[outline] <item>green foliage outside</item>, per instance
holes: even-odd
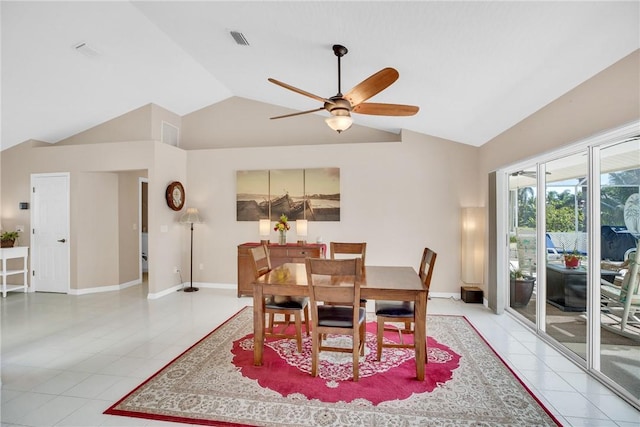
[[[546,197],[546,231],[556,232],[586,231],[586,219],[585,212],[587,187],[579,187],[576,195],[571,191],[567,190],[560,192],[552,190],[548,191]],[[623,211],[625,202],[630,195],[638,192],[640,184],[640,169],[636,169],[609,174],[609,186],[601,186],[601,225],[624,226],[624,221]],[[518,188],[518,227],[536,228],[536,199],[534,190],[530,187]],[[576,202],[575,197],[577,197],[578,227],[576,231]]]

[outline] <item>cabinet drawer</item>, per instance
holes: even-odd
[[[311,248],[304,248],[288,248],[287,253],[288,257],[295,258],[303,258],[311,257],[315,258],[319,257],[319,250]]]
[[[275,258],[284,258],[288,257],[287,248],[283,246],[282,247],[276,246],[270,246],[269,249],[269,254],[272,259]]]

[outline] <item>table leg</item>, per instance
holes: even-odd
[[[423,381],[425,377],[426,349],[426,292],[421,292],[416,296],[415,307],[415,330],[414,335],[416,370],[416,376],[418,381]]]
[[[253,290],[254,330],[254,365],[258,366],[262,365],[263,361],[264,331],[264,323],[265,319],[263,290],[262,286],[255,285]]]

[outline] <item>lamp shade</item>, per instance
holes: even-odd
[[[332,116],[325,119],[326,124],[332,129],[340,133],[350,128],[352,124],[352,118],[348,115],[339,115],[335,116]]]
[[[308,221],[304,219],[300,220],[296,220],[296,231],[298,236],[301,237],[306,237],[307,235],[308,225]]]
[[[187,210],[182,216],[180,220],[181,223],[191,224],[196,223],[201,223],[203,222],[201,218],[199,217],[199,213],[197,208],[187,208]]]
[[[484,264],[484,208],[478,207],[466,207],[461,209],[461,218],[462,222],[461,227],[461,281],[468,284],[483,284]]]
[[[269,236],[270,235],[271,225],[271,221],[268,219],[260,219],[259,222],[259,233],[261,237]]]

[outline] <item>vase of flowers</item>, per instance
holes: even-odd
[[[279,235],[279,244],[282,245],[286,245],[286,232],[290,229],[290,225],[288,223],[288,218],[285,214],[281,214],[279,220],[276,224],[274,228],[275,231],[278,231]]]

